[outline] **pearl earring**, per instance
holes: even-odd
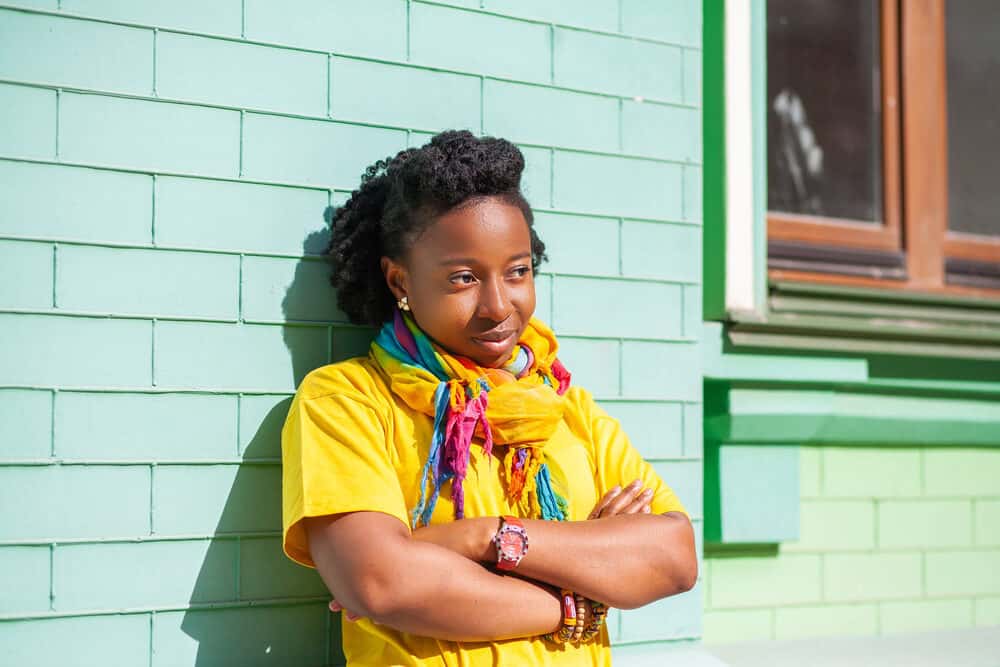
[[[397,303],[398,308],[403,311],[410,311],[410,308],[408,304],[408,297],[404,296],[398,300]]]

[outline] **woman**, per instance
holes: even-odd
[[[339,306],[353,321],[380,327],[369,355],[316,369],[299,386],[283,430],[284,549],[290,558],[316,568],[350,622],[343,625],[343,646],[349,665],[610,665],[608,630],[601,624],[605,607],[633,608],[693,587],[697,574],[693,532],[683,505],[630,444],[617,422],[600,409],[558,360],[556,337],[534,314],[534,273],[546,255],[519,185],[524,163],[520,151],[507,141],[448,130],[418,149],[409,149],[369,167],[358,190],[336,211],[330,247]]]

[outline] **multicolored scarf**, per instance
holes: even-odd
[[[393,321],[385,323],[370,347],[370,355],[389,377],[391,390],[412,408],[434,418],[433,434],[428,457],[422,471],[420,499],[412,514],[412,527],[429,523],[444,482],[450,481],[455,519],[464,518],[464,484],[473,436],[481,437],[485,456],[490,457],[494,443],[509,446],[501,462],[508,500],[525,516],[564,521],[568,515],[568,501],[556,489],[566,489],[565,480],[553,479],[553,473],[546,461],[544,448],[563,415],[570,374],[556,358],[558,344],[552,331],[537,318],[531,318],[510,360],[503,368],[484,368],[465,358],[451,355],[425,335],[409,314],[396,310]]]

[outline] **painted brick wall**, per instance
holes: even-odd
[[[346,198],[366,164],[451,126],[504,136],[520,143],[527,157],[526,189],[553,260],[539,280],[539,312],[563,336],[566,364],[625,425],[698,519],[701,514],[701,382],[699,349],[701,258],[700,3],[695,0],[491,0],[457,3],[392,0],[251,0],[124,2],[112,0],[28,0],[0,7],[0,399],[0,663],[41,665],[338,664],[338,619],[325,611],[326,592],[313,572],[286,562],[279,549],[279,429],[296,383],[309,369],[365,350],[370,332],[349,326],[335,307],[318,253],[325,244],[324,210]],[[701,630],[701,589],[611,620],[619,644],[697,637]]]
[[[806,447],[801,449],[801,540],[781,545],[777,554],[711,556],[705,561],[705,642],[849,635],[875,635],[1000,624],[1000,450],[993,448],[876,448]]]

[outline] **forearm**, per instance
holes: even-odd
[[[627,514],[589,521],[557,522],[537,520],[523,520],[529,535],[529,550],[516,569],[522,575],[557,586],[571,589],[587,597],[620,608],[634,608],[662,598],[688,590],[694,585],[697,572],[693,530],[685,519],[653,514]]]
[[[568,588],[588,597],[621,608],[632,608],[690,589],[698,575],[693,530],[685,517],[644,514],[624,514],[589,521],[559,522],[523,519],[529,538],[529,550],[516,569],[520,575],[562,588]],[[421,529],[414,536],[446,546],[474,560],[491,561],[497,557],[490,540],[498,525],[498,518],[480,518]]]
[[[408,561],[402,586],[393,592],[394,599],[381,611],[373,614],[373,620],[406,632],[443,639],[462,641],[498,640],[546,634],[558,628],[562,619],[559,599],[537,583],[519,578],[494,574],[480,565],[436,545],[412,541],[406,549]]]
[[[454,641],[487,641],[539,635],[553,631],[560,625],[561,613],[559,599],[540,584],[513,577],[497,575],[457,553],[441,546],[413,539],[403,530],[382,535],[376,545],[355,539],[353,545],[328,537],[335,531],[359,520],[357,516],[347,515],[338,522],[309,528],[310,550],[318,570],[334,597],[347,609],[379,623],[409,633]],[[390,523],[388,529],[401,528]],[[380,514],[375,521],[387,518]]]

